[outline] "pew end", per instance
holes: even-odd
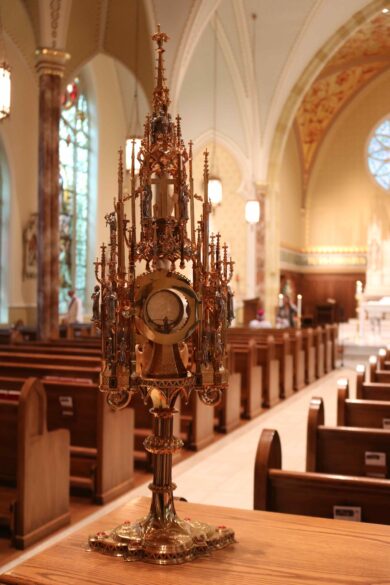
[[[306,471],[316,471],[317,436],[318,431],[318,427],[324,425],[324,407],[322,398],[313,397],[310,402],[308,418],[307,435]]]
[[[268,471],[270,468],[277,469],[281,469],[282,464],[281,453],[281,444],[279,435],[276,430],[268,429],[264,429],[261,434],[257,449],[255,460],[254,479],[254,510],[266,510],[268,502]]]
[[[42,384],[37,378],[29,378],[24,383],[19,394],[19,400],[14,400],[12,413],[8,410],[8,414],[14,422],[16,441],[12,443],[12,437],[7,437],[7,443],[3,442],[1,469],[4,471],[7,467],[10,472],[14,471],[15,500],[12,506],[10,525],[13,545],[20,550],[27,547],[70,522],[69,499],[70,436],[68,431],[63,428],[48,432],[46,424],[47,408],[46,394]],[[4,460],[4,448],[8,448],[8,459]],[[0,409],[5,401],[0,401]]]
[[[340,378],[337,382],[337,426],[346,426],[346,401],[349,397],[349,380],[345,378]]]

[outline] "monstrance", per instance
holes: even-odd
[[[184,446],[181,440],[173,436],[173,420],[176,398],[181,395],[187,402],[191,392],[196,392],[200,400],[211,407],[217,405],[228,385],[226,362],[226,330],[233,318],[233,296],[229,284],[233,274],[233,262],[228,256],[227,246],[220,243],[220,234],[209,235],[208,152],[204,154],[204,198],[194,195],[192,169],[192,142],[187,149],[182,137],[179,115],[173,122],[169,110],[169,92],[164,76],[163,45],[169,38],[159,29],[152,37],[157,46],[157,71],[153,99],[153,112],[146,119],[142,144],[138,157],[140,165],[139,177],[135,173],[135,152],[133,146],[130,193],[124,194],[122,153],[119,158],[118,197],[114,204],[114,211],[105,216],[110,232],[109,246],[101,245],[101,258],[94,263],[98,284],[93,295],[93,320],[102,332],[102,365],[100,388],[113,408],[127,408],[134,393],[140,393],[146,405],[150,401],[154,432],[144,442],[145,449],[152,454],[153,472],[151,508],[147,516],[135,522],[127,522],[107,533],[99,533],[89,539],[90,548],[132,560],[161,564],[175,564],[189,561],[214,549],[222,548],[234,542],[234,531],[224,526],[214,526],[178,517],[175,511],[173,492],[176,486],[172,481],[172,455]],[[201,219],[195,223],[195,196],[203,200]],[[184,270],[191,261],[192,281],[177,269]],[[130,200],[131,215],[130,222],[126,217],[123,204]],[[136,199],[139,205],[138,219]]]

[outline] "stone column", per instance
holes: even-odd
[[[256,296],[259,296],[263,303],[265,303],[265,271],[266,249],[266,191],[264,186],[262,187],[257,186],[256,191],[256,198],[260,204],[260,219],[256,226],[256,282],[255,284]]]
[[[70,55],[58,50],[44,48],[36,51],[37,62],[36,66],[39,78],[39,171],[38,194],[38,263],[37,318],[38,336],[40,340],[54,339],[58,337],[59,316],[58,311],[59,277],[59,126],[62,90],[61,84],[65,63]]]

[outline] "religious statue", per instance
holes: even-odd
[[[126,356],[127,346],[126,341],[124,336],[122,336],[120,343],[119,351],[119,355],[118,362],[121,364],[125,364],[126,362]]]
[[[151,124],[152,143],[156,142],[157,134],[163,134],[167,132],[169,125],[169,121],[166,113],[163,108],[160,108],[159,113],[153,116]]]
[[[180,191],[179,200],[179,209],[180,219],[183,220],[187,220],[189,219],[188,208],[189,197],[188,190],[186,185],[184,185]]]
[[[106,358],[108,362],[111,362],[114,356],[113,355],[113,342],[112,337],[110,337],[107,339],[106,348]]]
[[[100,321],[100,286],[95,284],[94,291],[91,296],[91,298],[93,301],[93,307],[92,309],[93,313],[91,321],[98,322]]]
[[[144,188],[142,192],[142,213],[143,219],[150,219],[152,216],[152,190],[151,185],[147,184]]]
[[[227,289],[227,320],[230,326],[235,317],[234,302],[234,294],[230,286],[228,286]]]
[[[116,314],[117,296],[116,292],[112,290],[111,286],[108,291],[108,293],[106,297],[106,301],[107,319],[112,322],[115,321]]]

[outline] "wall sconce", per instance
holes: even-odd
[[[208,192],[209,200],[211,204],[214,209],[221,204],[223,196],[222,181],[217,177],[210,177],[208,184]]]
[[[246,202],[245,209],[245,219],[249,224],[253,225],[259,222],[260,220],[260,202],[256,200],[250,200]]]

